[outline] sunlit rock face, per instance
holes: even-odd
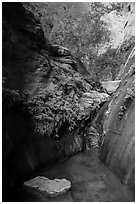
[[[125,40],[129,40],[131,37],[135,35],[135,3],[133,2],[129,3],[125,3],[125,5],[123,9],[123,13],[122,11],[121,14],[118,14],[116,10],[112,11],[109,13],[102,16],[101,19],[102,20],[106,23],[106,27],[110,32],[110,39],[111,39],[109,44],[111,47],[116,49],[122,45],[122,44]],[[106,49],[108,45],[106,44],[107,45],[102,45],[102,49],[101,47],[99,53],[103,52],[103,48],[104,50]]]

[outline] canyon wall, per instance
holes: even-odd
[[[124,53],[128,56],[122,69],[117,78],[122,80],[121,81],[116,91],[112,95],[108,102],[104,105],[97,115],[95,119],[92,123],[92,125],[98,132],[96,133],[100,135],[100,149],[101,147],[100,156],[101,160],[120,178],[120,180],[134,190],[135,184],[135,58],[133,50],[134,50],[134,44]]]
[[[48,166],[60,160],[65,159],[83,150],[85,147],[84,126],[92,119],[102,103],[106,101],[109,96],[104,91],[100,84],[86,79],[87,71],[82,72],[83,76],[79,73],[83,66],[86,69],[82,62],[73,56],[68,49],[58,45],[52,45],[44,35],[41,24],[37,15],[32,12],[32,5],[29,3],[3,3],[3,79],[3,95],[2,99],[3,113],[3,174],[3,186],[8,182],[6,188],[11,184],[21,183],[27,176],[43,166]],[[84,92],[93,97],[83,96]],[[86,102],[82,101],[83,97]]]
[[[56,162],[67,158],[85,149],[88,138],[85,137],[85,126],[91,122],[94,132],[99,139],[99,145],[101,148],[101,160],[124,182],[134,189],[134,100],[135,96],[134,89],[134,78],[135,74],[134,55],[134,41],[125,42],[125,45],[121,49],[123,56],[126,60],[124,65],[116,79],[121,81],[115,93],[110,97],[102,87],[100,83],[96,83],[91,80],[85,67],[78,59],[73,56],[68,49],[58,45],[52,45],[44,35],[38,16],[33,13],[29,3],[3,3],[3,101],[3,177],[3,184],[7,190],[7,186],[22,182],[28,176],[42,166],[49,166]],[[108,99],[108,103],[104,104]]]

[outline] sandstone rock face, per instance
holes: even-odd
[[[132,75],[125,84],[120,86],[117,91],[110,103],[109,102],[108,108],[105,114],[104,119],[104,123],[103,127],[104,133],[103,139],[104,139],[102,147],[102,159],[109,167],[114,172],[119,176],[123,182],[127,184],[131,187],[134,188],[134,184],[135,180],[134,181],[135,161],[135,111],[134,96],[135,98],[134,91],[134,75]]]
[[[128,59],[125,63],[123,71],[124,75],[121,75],[121,81],[119,86],[108,102],[101,109],[92,123],[92,125],[97,131],[99,135],[100,141],[101,152],[101,156],[100,156],[102,160],[111,170],[113,172],[120,178],[120,180],[134,190],[135,180],[135,69],[134,71],[135,65],[134,57],[131,53],[134,48],[128,50]]]
[[[69,181],[65,179],[57,179],[51,180],[45,177],[39,176],[35,177],[35,178],[25,182],[24,183],[25,186],[28,187],[32,188],[37,189],[45,193],[49,196],[51,197],[55,197],[61,195],[69,190],[70,190],[71,186],[71,185],[70,181]]]

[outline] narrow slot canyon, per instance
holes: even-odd
[[[134,3],[122,2],[113,3],[81,2],[12,2],[2,2],[2,104],[2,202],[135,202],[135,196],[135,40],[134,29],[135,7]],[[117,27],[118,33],[114,32]]]

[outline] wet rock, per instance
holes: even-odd
[[[51,180],[45,177],[41,176],[39,176],[35,177],[35,178],[28,181],[24,182],[24,185],[27,187],[34,188],[46,193],[47,195],[51,197],[55,197],[61,195],[66,192],[71,188],[71,184],[70,181],[69,181],[65,179],[57,179]]]

